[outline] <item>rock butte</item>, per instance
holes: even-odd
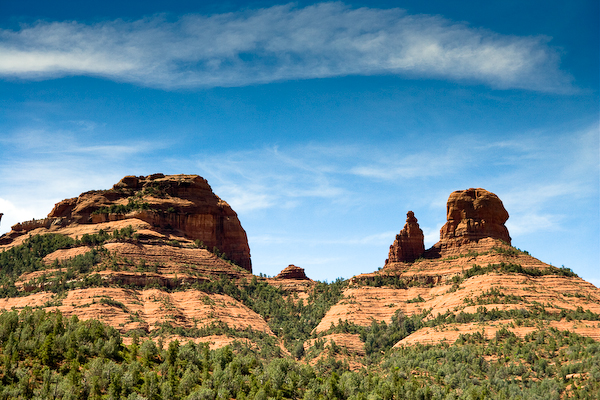
[[[505,225],[509,215],[498,196],[484,189],[471,189],[452,192],[447,202],[447,222],[440,230],[440,241],[427,251],[426,257],[446,256],[454,252],[454,249],[466,244],[477,242],[484,238],[491,238],[500,240],[509,245],[511,241],[508,230]]]
[[[29,221],[14,225],[11,232],[0,239],[0,245],[8,245],[17,237],[41,228],[51,232],[60,233],[60,229],[67,226],[97,224],[125,220],[140,220],[148,223],[151,230],[165,235],[174,235],[201,242],[209,249],[216,248],[229,259],[248,271],[252,271],[250,252],[246,233],[242,227],[237,215],[227,203],[214,194],[207,181],[198,175],[174,175],[155,174],[148,176],[126,176],[111,189],[85,192],[78,197],[64,200],[57,203],[46,219]]]
[[[409,211],[407,214],[407,218],[405,226],[396,237],[395,241],[390,247],[389,255],[386,264],[390,262],[410,262],[414,261],[423,255],[425,251],[424,244],[424,235],[418,224],[413,212]]]
[[[304,280],[311,280],[306,275],[304,269],[291,264],[280,272],[274,279],[283,279]]]

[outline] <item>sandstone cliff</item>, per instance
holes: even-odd
[[[215,250],[248,271],[252,271],[250,252],[246,234],[236,214],[228,204],[213,193],[207,181],[198,175],[173,175],[155,174],[146,177],[127,176],[108,190],[86,192],[75,198],[67,199],[59,202],[45,219],[29,221],[14,225],[11,231],[0,240],[0,245],[9,245],[18,237],[30,232],[41,233],[45,230],[60,233],[62,228],[85,225],[98,225],[103,223],[127,220],[143,221],[148,224],[148,229],[159,234],[185,238],[202,244],[210,250]]]
[[[474,188],[452,192],[447,201],[447,222],[440,230],[440,241],[427,251],[426,257],[444,256],[459,252],[459,248],[466,244],[475,243],[484,238],[491,238],[500,240],[510,245],[511,241],[508,230],[504,224],[508,220],[509,215],[498,196],[484,189]]]

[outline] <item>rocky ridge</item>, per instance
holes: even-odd
[[[441,328],[421,328],[398,343],[397,346],[420,343],[453,342],[461,334],[473,334],[484,328],[488,337],[493,337],[496,331],[507,328],[522,337],[533,330],[530,326],[515,326],[511,317],[495,321],[479,314],[492,310],[498,315],[539,315],[541,304],[544,313],[567,315],[552,322],[553,327],[574,332],[600,340],[600,320],[586,320],[580,311],[589,310],[591,318],[600,313],[600,289],[576,276],[568,269],[553,267],[512,246],[508,230],[505,225],[509,215],[498,196],[484,189],[457,190],[450,195],[447,204],[447,221],[440,231],[440,240],[432,248],[424,250],[422,233],[413,212],[408,212],[406,225],[395,238],[384,266],[380,271],[358,275],[350,279],[348,288],[344,290],[343,299],[331,307],[315,329],[315,333],[326,334],[336,325],[349,323],[365,327],[375,322],[391,323],[394,316],[400,314],[404,318],[423,314],[427,320],[446,315],[450,323]],[[475,324],[467,322],[471,315],[477,315],[481,322]],[[569,316],[573,313],[580,316],[577,323],[572,323]],[[466,315],[463,322],[454,322],[459,314]]]
[[[206,180],[196,175],[171,175],[155,174],[146,177],[126,176],[110,189],[91,191],[57,203],[46,218],[15,224],[10,232],[0,237],[0,251],[7,251],[28,242],[37,235],[56,235],[71,239],[64,247],[47,254],[34,272],[26,272],[14,279],[13,297],[6,297],[0,303],[2,309],[22,308],[26,306],[60,310],[66,316],[77,316],[82,319],[97,318],[125,333],[140,330],[149,334],[166,326],[185,329],[223,323],[234,329],[250,329],[273,336],[264,318],[229,296],[193,289],[199,286],[225,278],[234,282],[252,280],[250,252],[246,235],[236,214],[226,202],[215,195]],[[229,343],[228,338],[216,342]]]

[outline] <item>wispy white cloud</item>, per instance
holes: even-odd
[[[321,146],[313,145],[282,148],[268,148],[210,156],[199,156],[201,173],[213,183],[234,208],[244,211],[280,207],[293,207],[319,199],[352,207],[358,207],[378,197],[377,192],[364,192],[365,181],[375,190],[392,190],[389,185],[399,188],[403,191],[417,191],[416,196],[422,196],[420,187],[423,182],[434,184],[439,190],[420,200],[432,210],[443,210],[449,191],[474,187],[483,187],[499,194],[511,215],[509,226],[513,235],[560,229],[563,224],[563,210],[553,207],[559,199],[598,196],[598,188],[592,182],[598,175],[598,157],[588,153],[599,150],[589,133],[593,128],[556,134],[540,134],[532,139],[491,141],[485,136],[455,136],[417,154],[402,151],[399,144],[392,147],[399,149],[391,156],[387,146],[383,149],[368,145],[356,146]],[[439,231],[438,227],[427,232],[427,240],[435,242]],[[568,135],[571,141],[564,142],[559,139]]]
[[[211,156],[199,155],[194,167],[218,189],[218,193],[235,209],[242,212],[270,208],[293,208],[307,200],[313,201],[326,200],[333,202],[340,202],[349,197],[349,192],[336,177],[341,167],[339,157],[336,161],[328,156],[335,149],[324,146],[307,145],[282,150],[277,147],[264,148],[251,151],[233,152]],[[346,153],[345,148],[341,153]]]
[[[542,231],[547,232],[554,232],[561,229],[561,226],[563,222],[563,216],[547,213],[541,214],[535,211],[533,211],[524,214],[518,213],[514,215],[508,220],[506,224],[511,236],[516,237],[518,236]]]
[[[507,225],[512,237],[541,232],[563,232],[569,229],[569,214],[580,199],[598,199],[600,186],[600,147],[598,133],[600,129],[598,122],[584,128],[563,131],[555,135],[539,134],[522,140],[521,145],[516,152],[508,152],[506,159],[516,167],[512,172],[495,179],[496,183],[502,187],[502,200],[510,215]]]
[[[5,158],[10,158],[11,152],[6,151],[7,147],[31,156],[35,154],[60,155],[59,161],[71,155],[83,155],[89,152],[99,158],[120,158],[149,151],[157,148],[158,144],[147,141],[139,140],[122,141],[117,144],[108,143],[104,144],[89,144],[91,138],[82,136],[78,130],[70,131],[65,130],[51,131],[44,129],[31,129],[25,128],[0,138],[0,143],[5,147]],[[80,126],[82,131],[92,130],[90,123]],[[21,157],[14,157],[17,162]]]
[[[315,4],[301,9],[288,5],[209,16],[185,15],[173,21],[159,15],[135,21],[114,20],[90,24],[74,21],[34,23],[17,30],[0,30],[0,76],[27,79],[45,79],[70,75],[91,75],[159,88],[237,86],[293,79],[306,79],[353,75],[398,74],[403,76],[429,77],[482,83],[498,88],[520,88],[544,91],[567,91],[571,89],[570,77],[559,69],[559,54],[548,44],[549,38],[542,36],[526,37],[503,35],[448,20],[438,16],[410,15],[399,9],[352,8],[340,2]]]
[[[35,215],[35,210],[21,206],[19,206],[8,200],[0,198],[0,211],[4,214],[0,221],[0,232],[5,232],[9,231],[11,226],[15,224],[26,220],[31,219],[31,215]]]
[[[465,163],[468,154],[463,155],[459,160],[449,151],[445,153],[434,152],[421,152],[418,154],[406,154],[398,153],[391,156],[386,152],[380,155],[377,160],[369,159],[358,165],[351,168],[350,172],[356,175],[364,177],[384,180],[411,179],[444,175],[449,173]]]

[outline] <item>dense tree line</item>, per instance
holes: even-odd
[[[592,398],[600,392],[600,344],[572,333],[552,329],[536,331],[521,339],[507,330],[500,330],[492,340],[485,340],[483,334],[463,335],[453,344],[420,345],[396,349],[377,365],[351,372],[347,365],[332,358],[323,358],[314,366],[280,355],[261,356],[260,349],[240,342],[212,351],[204,344],[172,342],[162,346],[151,340],[134,337],[132,345],[124,346],[119,332],[97,321],[81,321],[74,317],[66,319],[58,312],[27,309],[0,313],[0,399],[211,399],[455,399],[529,399]]]
[[[60,312],[47,313],[42,310],[5,311],[0,313],[0,399],[36,398],[81,399],[385,399],[527,399],[592,398],[600,392],[600,344],[572,333],[544,328],[544,321],[565,319],[600,321],[600,315],[581,309],[555,311],[556,307],[533,303],[526,308],[509,310],[488,309],[484,305],[489,296],[508,301],[515,300],[495,291],[483,294],[472,303],[482,305],[473,313],[458,312],[432,316],[429,310],[409,317],[397,312],[389,323],[373,321],[370,326],[359,326],[344,320],[318,335],[312,333],[329,308],[340,300],[347,281],[339,280],[331,283],[317,282],[306,300],[299,299],[261,279],[235,281],[225,277],[194,286],[203,292],[226,294],[243,303],[266,320],[276,337],[247,329],[234,329],[221,322],[190,329],[174,327],[166,323],[150,334],[140,331],[130,333],[132,344],[126,347],[119,332],[97,321],[79,321],[76,317],[64,318]],[[14,283],[21,274],[50,268],[59,271],[48,277],[42,276],[35,283],[39,289],[62,293],[75,287],[106,285],[93,270],[100,263],[109,268],[116,262],[101,246],[108,240],[132,240],[134,231],[127,228],[110,234],[103,232],[74,239],[59,235],[32,236],[22,245],[0,253],[2,277],[0,292],[4,296],[19,295]],[[494,340],[486,340],[483,332],[462,336],[453,344],[392,348],[395,343],[422,327],[435,327],[453,323],[483,322],[510,318],[515,325],[537,326],[538,330],[522,339],[505,329],[498,331]],[[351,371],[340,347],[332,343],[326,352],[321,336],[335,332],[358,334],[366,352],[362,369]],[[232,345],[211,352],[206,344],[183,341],[164,344],[163,338],[174,334],[195,339],[210,335],[223,335],[241,339]],[[492,272],[539,274],[558,273],[554,270],[537,272],[526,270],[515,264],[498,264],[485,267],[475,266],[457,277],[457,283],[472,276]],[[56,250],[81,245],[92,246],[91,252],[51,265],[43,265],[42,258]],[[385,276],[371,284],[405,287],[406,282]],[[315,344],[305,352],[305,341],[316,338]],[[104,298],[106,304],[122,308],[126,306]],[[280,347],[282,341],[289,353]]]

